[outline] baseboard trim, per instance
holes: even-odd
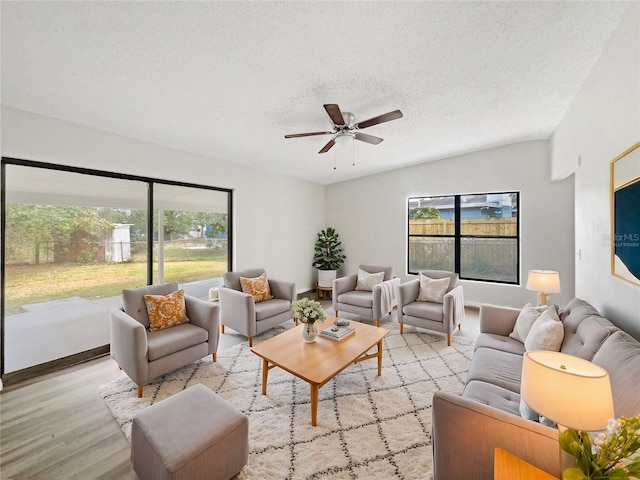
[[[4,374],[1,379],[2,385],[5,389],[10,386],[47,374],[81,363],[110,354],[110,345],[104,345],[99,347],[89,350],[47,362],[23,369],[17,371]]]

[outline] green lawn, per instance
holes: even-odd
[[[92,299],[104,298],[120,295],[122,289],[142,286],[146,285],[146,263],[134,261],[129,263],[87,264],[57,264],[5,266],[5,315],[18,314],[22,305],[66,298],[77,296]],[[174,260],[166,259],[164,266],[165,281],[181,283],[216,278],[227,272],[227,261],[226,250],[212,255],[210,249],[206,256],[200,251],[189,252],[189,259]]]

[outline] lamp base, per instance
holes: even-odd
[[[547,305],[547,293],[542,292],[538,292],[538,305],[540,306]]]

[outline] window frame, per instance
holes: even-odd
[[[520,239],[520,216],[521,194],[519,190],[456,194],[443,194],[425,195],[408,197],[405,212],[407,237],[406,270],[408,275],[418,275],[419,271],[411,271],[411,238],[436,238],[440,239],[453,238],[454,272],[458,273],[460,279],[462,280],[509,285],[520,285],[520,266],[521,262]],[[515,215],[517,226],[515,235],[489,235],[467,234],[461,233],[462,218],[461,197],[480,195],[495,195],[498,194],[515,194],[516,206]],[[515,266],[516,276],[515,281],[511,281],[464,276],[461,267],[461,256],[463,240],[468,238],[491,239],[514,239],[516,243],[515,249],[517,253]],[[420,199],[437,197],[454,197],[454,234],[411,234],[409,211],[411,202]]]
[[[108,352],[108,345],[104,346],[32,367],[7,374],[5,370],[5,278],[5,262],[6,258],[5,243],[6,169],[6,165],[13,165],[75,173],[86,175],[136,181],[147,184],[147,233],[148,243],[146,284],[153,285],[153,226],[154,204],[154,185],[167,185],[216,191],[227,193],[227,270],[232,271],[234,238],[233,225],[233,189],[134,175],[113,172],[23,159],[3,156],[0,163],[0,239],[0,290],[2,294],[0,300],[0,379],[6,382],[8,375],[21,379],[25,371],[34,372],[34,374],[27,373],[23,378],[28,378],[62,368],[75,362],[94,358]]]

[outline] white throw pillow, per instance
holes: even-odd
[[[421,273],[420,274],[420,285],[419,294],[416,300],[420,301],[436,303],[443,303],[444,297],[448,290],[450,279],[449,277],[438,279],[433,279]]]
[[[564,337],[564,327],[558,316],[555,308],[547,308],[536,320],[532,326],[530,331],[524,343],[526,351],[538,350],[559,351],[561,347]]]
[[[384,279],[385,272],[371,273],[365,271],[361,269],[358,269],[357,283],[355,289],[355,290],[368,291],[372,291],[374,286],[382,282]]]
[[[513,330],[508,336],[512,338],[524,343],[530,330],[534,323],[544,310],[551,307],[545,306],[534,307],[528,302],[521,310],[518,316]]]

